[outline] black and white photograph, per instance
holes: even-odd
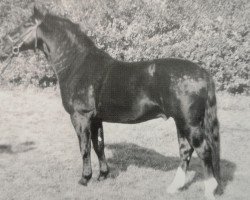
[[[204,200],[250,200],[250,17],[250,0],[0,0],[0,200]]]

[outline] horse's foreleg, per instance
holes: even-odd
[[[90,123],[91,125],[90,118],[91,114],[90,113],[86,113],[85,115],[80,114],[77,112],[75,112],[75,113],[71,115],[71,120],[73,125],[75,129],[79,140],[79,144],[82,158],[83,162],[83,168],[82,177],[79,182],[79,183],[83,185],[87,185],[87,183],[92,176],[91,160],[90,156],[91,148],[91,138]]]
[[[187,134],[184,130],[183,131],[180,123],[179,125],[177,120],[176,122],[177,132],[179,145],[179,149],[180,157],[181,161],[179,166],[176,172],[174,179],[169,187],[168,186],[167,192],[170,193],[175,193],[185,186],[186,182],[186,173],[192,154],[194,150],[190,145],[186,138],[186,135],[184,134]]]
[[[100,172],[98,179],[99,180],[105,179],[109,172],[109,170],[105,156],[104,149],[104,143],[103,130],[102,121],[99,119],[93,119],[91,125],[91,136],[94,149],[98,157],[99,162]]]

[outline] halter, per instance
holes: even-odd
[[[33,31],[35,30],[33,29],[36,29],[35,46],[34,48],[36,52],[37,46],[37,30],[39,25],[38,24],[35,28],[28,31],[22,35],[15,41],[14,42],[14,38],[13,40],[10,35],[7,35],[8,40],[12,43],[12,51],[8,57],[7,58],[5,62],[6,62],[5,66],[3,67],[0,73],[0,77],[2,75],[9,65],[10,64],[13,57],[18,55],[20,53],[20,49],[23,44],[28,38],[27,36]]]

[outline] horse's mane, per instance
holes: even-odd
[[[53,15],[48,13],[45,17],[44,22],[46,24],[54,30],[51,31],[55,31],[57,30],[58,37],[60,40],[60,38],[64,40],[65,38],[66,37],[72,41],[70,42],[77,43],[78,45],[81,44],[88,45],[88,47],[93,46],[95,46],[94,42],[82,31],[79,25],[79,24],[74,23],[70,20],[69,19]]]

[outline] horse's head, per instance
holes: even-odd
[[[32,16],[26,21],[16,28],[11,32],[6,35],[1,39],[0,40],[0,60],[3,60],[2,61],[11,56],[18,55],[20,51],[26,50],[29,49],[36,48],[37,44],[37,30],[39,26],[42,22],[44,18],[44,14],[41,12],[35,7],[34,8],[34,12]]]

